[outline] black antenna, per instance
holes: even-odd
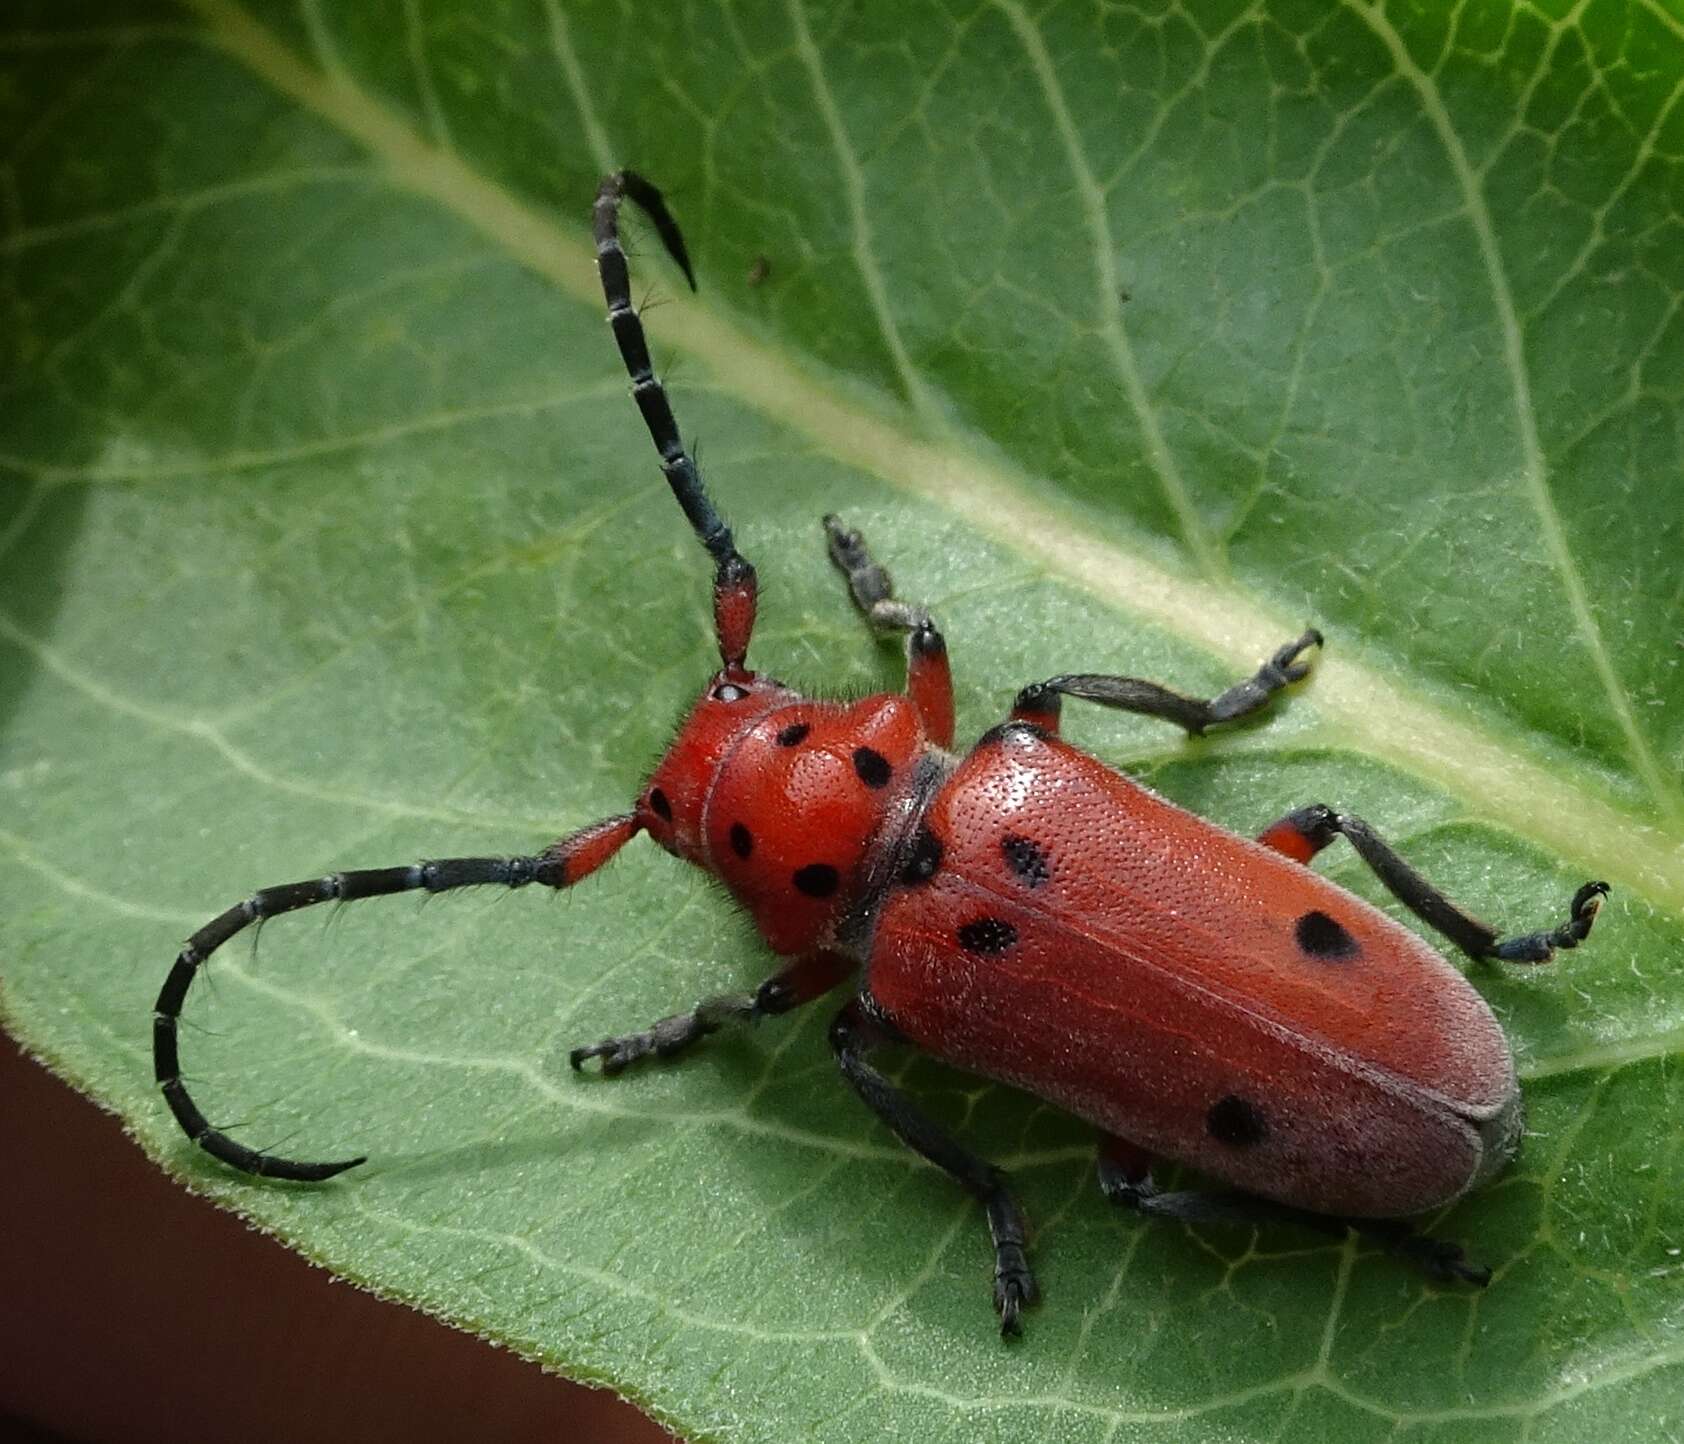
[[[715,561],[715,621],[721,656],[727,672],[741,673],[754,620],[757,586],[754,568],[737,550],[732,533],[707,495],[698,466],[685,449],[663,385],[654,372],[641,319],[631,304],[628,261],[619,236],[619,211],[623,199],[629,197],[646,213],[665,247],[694,290],[696,282],[683,236],[659,189],[632,171],[621,169],[603,178],[593,210],[593,231],[610,324],[632,383],[632,394],[660,457],[661,469],[689,524]]]

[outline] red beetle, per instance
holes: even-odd
[[[610,323],[672,492],[715,563],[714,612],[721,663],[630,813],[598,822],[530,857],[443,859],[262,889],[188,939],[158,997],[154,1017],[155,1076],[182,1129],[211,1155],[255,1175],[319,1181],[364,1160],[304,1164],[247,1148],[209,1125],[180,1080],[176,1024],[189,983],[212,951],[251,923],[318,902],[483,884],[569,886],[594,872],[639,832],[722,879],[787,964],[752,993],[714,997],[645,1029],[572,1051],[575,1070],[594,1057],[608,1075],[650,1055],[672,1056],[723,1025],[790,1011],[864,971],[829,1032],[842,1073],[889,1128],[983,1203],[995,1248],[994,1297],[1003,1332],[1017,1332],[1021,1307],[1037,1298],[1021,1214],[1003,1175],[928,1120],[866,1058],[873,1046],[899,1041],[1061,1105],[1100,1130],[1100,1184],[1109,1198],[1149,1214],[1194,1221],[1284,1218],[1337,1234],[1354,1227],[1410,1257],[1435,1279],[1489,1280],[1455,1245],[1419,1235],[1400,1219],[1441,1208],[1493,1175],[1513,1156],[1523,1123],[1511,1053],[1491,1011],[1464,978],[1409,931],[1304,865],[1342,834],[1400,901],[1472,957],[1539,963],[1587,937],[1607,884],[1586,883],[1560,926],[1506,940],[1444,898],[1361,820],[1318,805],[1297,810],[1249,841],[1178,808],[1059,739],[1059,704],[1065,695],[1164,719],[1192,734],[1255,712],[1309,669],[1300,656],[1323,641],[1314,629],[1279,649],[1253,676],[1208,701],[1135,678],[1061,674],[1020,692],[1011,716],[958,758],[946,644],[926,611],[899,600],[857,533],[825,517],[830,553],[871,624],[908,634],[908,690],[845,703],[811,700],[745,666],[758,586],[684,448],[631,299],[617,216],[627,195],[646,211],[693,286],[684,240],[656,188],[627,171],[603,181],[593,225]],[[1148,1171],[1155,1156],[1181,1161],[1233,1187],[1225,1193],[1157,1192]]]

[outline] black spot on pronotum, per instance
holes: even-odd
[[[883,755],[868,747],[858,747],[853,754],[853,763],[857,776],[867,787],[875,789],[881,788],[887,784],[892,774],[892,767]]]
[[[927,829],[920,829],[900,873],[900,880],[906,884],[918,884],[928,881],[939,869],[943,854],[943,847],[939,839]]]
[[[1017,931],[1013,925],[1002,919],[985,916],[961,925],[957,931],[958,942],[966,951],[982,955],[991,955],[1001,953],[1017,942]]]
[[[1267,1138],[1268,1128],[1262,1115],[1253,1104],[1235,1095],[1227,1095],[1211,1107],[1206,1118],[1207,1131],[1216,1141],[1239,1148],[1254,1145]]]
[[[752,853],[754,842],[749,829],[740,822],[734,822],[729,829],[729,842],[732,850],[738,858],[746,860]]]
[[[1343,960],[1356,955],[1360,950],[1357,941],[1337,920],[1318,910],[1312,910],[1299,917],[1295,925],[1296,938],[1303,952],[1312,957],[1330,960]]]
[[[1001,839],[1001,847],[1011,871],[1030,888],[1036,888],[1047,882],[1050,876],[1050,868],[1045,854],[1039,846],[1030,840],[1016,835],[1008,834]]]
[[[797,869],[793,875],[793,883],[797,890],[808,897],[825,898],[834,894],[839,886],[839,872],[834,866],[824,863],[812,863]]]
[[[661,819],[671,822],[673,815],[670,802],[663,790],[657,787],[651,790],[648,801],[651,808]]]
[[[798,722],[785,727],[777,734],[776,741],[781,747],[794,747],[806,738],[810,731],[810,723]]]

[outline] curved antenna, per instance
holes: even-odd
[[[551,845],[541,855],[442,859],[406,866],[339,872],[311,880],[262,889],[219,915],[193,934],[180,951],[154,1005],[153,1040],[155,1078],[177,1122],[192,1141],[214,1157],[242,1171],[260,1176],[310,1182],[326,1179],[366,1161],[365,1156],[330,1162],[300,1162],[249,1148],[212,1126],[189,1094],[181,1077],[178,1050],[178,1024],[186,994],[197,972],[215,950],[254,923],[318,903],[351,900],[423,889],[431,893],[488,883],[518,888],[533,882],[561,889],[594,872],[638,832],[640,826],[634,813],[595,823]]]
[[[635,172],[621,169],[603,178],[593,210],[593,231],[610,324],[632,383],[632,393],[659,455],[661,469],[690,526],[715,561],[714,606],[716,637],[726,674],[746,677],[745,658],[755,619],[758,583],[753,566],[737,551],[731,531],[707,495],[697,465],[685,449],[663,385],[654,372],[641,319],[631,304],[628,261],[619,237],[619,213],[622,200],[629,197],[647,214],[664,246],[695,290],[694,275],[682,234],[659,189]]]

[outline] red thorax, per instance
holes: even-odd
[[[886,820],[903,815],[915,764],[929,745],[916,711],[902,694],[878,694],[852,702],[814,701],[756,673],[719,673],[698,701],[638,801],[637,820],[664,848],[718,876],[752,917],[774,952],[800,954],[831,943],[836,925],[863,890],[865,868],[883,844]]]

